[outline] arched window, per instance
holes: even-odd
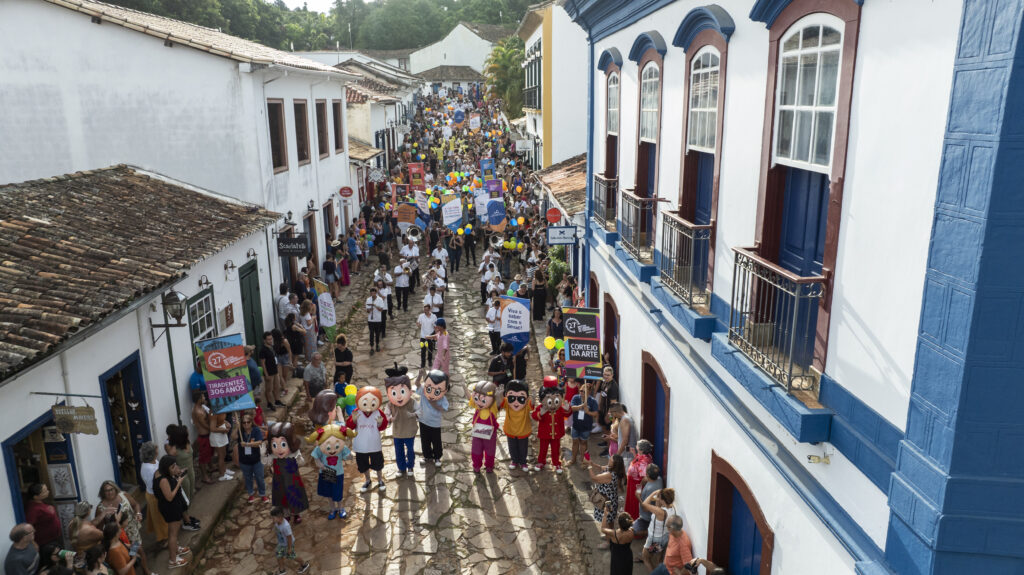
[[[692,59],[690,74],[689,111],[687,145],[688,149],[715,154],[716,139],[720,57],[718,50],[711,46],[705,46]]]
[[[660,92],[659,88],[660,78],[660,69],[656,63],[651,62],[644,67],[641,78],[640,140],[656,144],[659,122],[659,106]]]
[[[780,53],[774,155],[775,162],[817,172],[830,173],[833,148],[842,42],[842,23],[836,18],[822,14],[815,14],[802,19],[791,27],[782,38]]]
[[[607,91],[606,130],[608,135],[617,135],[619,130],[619,97],[620,91],[619,84],[620,82],[618,73],[613,73],[608,77],[607,84]]]

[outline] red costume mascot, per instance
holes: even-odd
[[[540,441],[539,454],[535,468],[536,472],[544,468],[547,451],[551,450],[551,460],[556,473],[562,473],[560,458],[560,442],[565,433],[565,423],[571,412],[563,396],[563,392],[558,386],[558,379],[553,376],[546,376],[543,381],[543,387],[540,392],[540,404],[533,411],[532,418],[539,422],[538,431],[538,437]]]

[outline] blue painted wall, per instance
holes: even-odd
[[[1021,42],[1022,0],[965,0],[937,193],[906,434],[901,444],[889,493],[891,516],[886,548],[887,559],[894,570],[904,575],[981,573],[992,574],[1024,573],[1024,296],[1024,154],[1024,54]]]

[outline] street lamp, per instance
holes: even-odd
[[[170,327],[189,327],[182,321],[188,310],[188,297],[175,290],[169,290],[161,299],[165,324],[154,324],[152,318],[148,318],[154,347],[158,339],[164,335]],[[180,402],[175,371],[173,351],[169,336],[166,341],[167,346],[170,371],[178,424],[182,424]],[[176,323],[166,323],[169,315]],[[159,336],[154,333],[157,328],[163,330]]]

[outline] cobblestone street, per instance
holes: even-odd
[[[506,441],[499,437],[496,473],[473,475],[470,463],[470,420],[473,413],[466,400],[466,384],[486,378],[487,336],[474,268],[457,273],[449,285],[446,309],[452,347],[450,410],[446,413],[444,432],[444,466],[437,470],[417,464],[414,478],[395,478],[394,453],[388,428],[384,441],[386,491],[357,492],[362,480],[351,459],[345,467],[347,520],[328,521],[326,500],[315,495],[316,473],[308,458],[302,473],[312,504],[295,530],[297,553],[312,563],[312,573],[460,574],[535,573],[582,574],[588,571],[589,544],[580,535],[582,522],[594,523],[583,514],[569,474],[557,475],[549,468],[539,473],[509,472]],[[196,571],[211,574],[270,572],[274,567],[274,536],[269,515],[269,504],[247,504],[243,490],[216,529]],[[369,355],[368,334],[360,304],[353,310],[347,334],[356,357],[355,386],[370,384],[383,388],[383,370],[394,362],[408,366],[414,379],[419,365],[418,333],[415,318],[421,309],[422,292],[410,298],[409,312],[400,312],[389,322],[381,353]],[[363,272],[345,292],[338,308],[340,318],[364,299],[368,276]],[[300,393],[291,405],[289,419],[308,430],[305,397]],[[529,378],[534,396],[542,373],[535,353],[530,359]],[[304,445],[303,452],[308,456],[312,446]]]

